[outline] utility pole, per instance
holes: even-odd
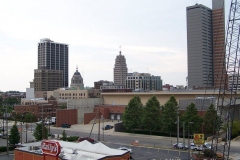
[[[179,111],[176,113],[178,114],[177,117],[177,146],[179,143]],[[185,146],[184,145],[184,147],[185,147]]]
[[[183,144],[185,147],[185,122],[183,122]],[[189,145],[188,147],[190,147]]]
[[[25,123],[26,135],[26,142],[24,143],[27,143],[27,120]]]
[[[22,114],[21,116],[21,145],[22,143],[22,131],[23,127],[22,129],[23,118],[22,120],[23,116]]]
[[[8,117],[7,110],[8,106],[6,104],[6,123],[7,137],[7,155],[9,155],[9,151],[8,142],[9,141],[8,134]]]
[[[43,103],[42,105],[42,141],[44,138],[44,124],[43,111]]]

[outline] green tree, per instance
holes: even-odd
[[[177,108],[178,104],[178,103],[176,99],[172,94],[170,98],[166,103],[170,102],[174,103],[174,104]]]
[[[191,126],[191,132],[199,132],[201,131],[202,119],[198,114],[198,112],[195,106],[195,104],[191,103],[187,108],[187,109],[181,117],[181,121],[186,123],[186,125],[190,125],[189,122],[193,122],[193,124]]]
[[[232,128],[232,134],[231,138],[234,138],[240,135],[240,121],[239,120],[237,121],[233,121]]]
[[[16,122],[12,127],[10,131],[9,142],[11,145],[14,145],[19,143],[20,141],[20,134],[16,125]]]
[[[162,117],[161,123],[162,125],[162,131],[166,133],[169,133],[176,132],[177,125],[176,124],[178,111],[178,107],[177,107],[176,103],[172,102],[173,101],[168,101],[164,106],[163,108],[161,117]]]
[[[142,125],[144,129],[150,131],[150,135],[151,133],[151,132],[156,130],[159,129],[160,121],[160,104],[156,97],[157,96],[155,96],[151,97],[147,102],[146,105],[143,109],[144,113],[142,117]]]
[[[33,135],[37,141],[43,140],[42,139],[42,126],[44,131],[43,136],[44,134],[43,139],[47,139],[48,135],[48,131],[47,128],[43,125],[45,124],[37,124],[37,125],[33,134]]]
[[[62,136],[61,140],[66,141],[67,139],[67,135],[65,131],[66,130],[63,130],[62,135]]]
[[[203,118],[204,128],[205,133],[212,133],[214,132],[213,128],[214,130],[214,124],[215,126],[216,120],[217,112],[214,107],[213,104],[211,104],[205,114]]]
[[[139,128],[141,124],[141,120],[143,107],[140,97],[136,96],[129,101],[129,102],[127,107],[126,107],[122,117],[123,125],[124,125],[126,129],[131,130],[134,132],[135,129]]]
[[[63,104],[58,108],[63,109],[67,109],[67,105]]]

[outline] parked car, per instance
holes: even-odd
[[[35,123],[37,124],[42,124],[42,121],[38,121],[38,122]]]
[[[64,128],[70,128],[72,126],[69,124],[62,124],[61,127]]]
[[[2,137],[2,139],[8,139],[6,138],[10,136],[10,132],[7,136],[7,134],[3,134]]]
[[[121,150],[125,150],[130,152],[131,153],[132,153],[132,149],[130,148],[124,147],[120,147],[117,149]]]
[[[50,121],[45,121],[44,124],[47,125],[52,124],[52,122]]]
[[[197,151],[203,151],[205,149],[211,149],[211,145],[207,143],[205,143],[202,145],[196,145],[193,143],[191,143],[191,149]]]
[[[101,128],[104,130],[109,130],[113,128],[113,126],[111,125],[107,125]]]
[[[86,140],[91,143],[95,143],[95,140],[91,138],[87,137],[82,137],[77,140],[80,142],[81,142],[85,140]]]
[[[177,143],[179,144],[175,143],[173,144],[173,148],[180,149],[188,149],[188,146],[186,144],[184,147],[183,143]]]

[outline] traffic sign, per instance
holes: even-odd
[[[198,145],[200,145],[204,144],[205,140],[204,142],[204,134],[194,134],[194,143]]]

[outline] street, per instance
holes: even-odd
[[[113,129],[104,131],[104,135],[102,128],[100,131],[100,135],[98,135],[98,131],[99,127],[98,125],[94,125],[93,130],[91,134],[91,138],[101,142],[110,147],[116,149],[122,146],[129,147],[133,150],[132,157],[135,159],[154,159],[158,158],[179,159],[187,159],[188,155],[188,151],[184,150],[174,150],[172,146],[177,141],[176,137],[165,137],[159,136],[143,135],[127,133],[116,132],[115,133]],[[91,124],[87,125],[74,125],[70,128],[50,127],[50,134],[61,135],[64,129],[68,137],[69,136],[89,137],[92,126]],[[35,130],[36,124],[33,122],[32,127],[27,127],[27,133],[23,124],[22,138],[22,142],[25,143],[26,141],[26,133],[27,135],[27,141],[34,141],[33,132]],[[231,146],[230,155],[234,155],[238,156],[239,151],[240,147],[238,146]],[[0,146],[6,146],[6,139],[0,139]],[[132,143],[137,141],[139,144],[139,146],[133,146]],[[17,125],[21,132],[21,125],[18,123]],[[11,129],[11,122],[9,125],[9,129]],[[187,139],[185,139],[185,143],[187,143]],[[48,128],[50,126],[45,126]]]

